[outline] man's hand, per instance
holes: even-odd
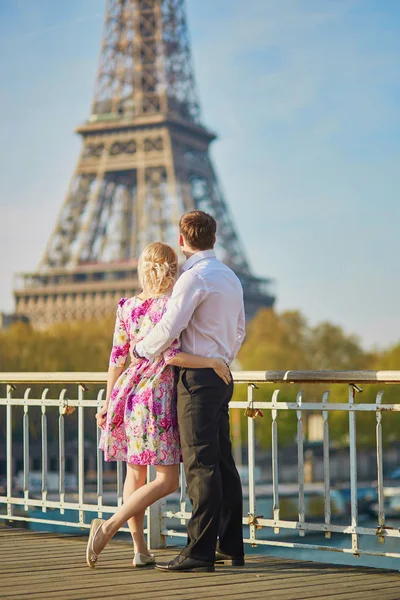
[[[135,366],[136,365],[140,364],[142,362],[143,358],[138,358],[133,355],[133,351],[135,347],[136,343],[136,342],[131,341],[130,344],[130,351],[129,349],[130,354],[131,364]]]

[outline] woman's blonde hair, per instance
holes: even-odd
[[[176,253],[173,248],[161,242],[155,242],[144,248],[139,258],[138,265],[138,275],[141,286],[148,293],[158,295],[162,295],[174,285],[178,274],[178,258]]]

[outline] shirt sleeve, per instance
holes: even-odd
[[[181,333],[187,326],[196,308],[205,298],[207,290],[202,278],[194,272],[189,270],[182,274],[175,285],[165,313],[160,321],[146,337],[136,345],[136,349],[139,355],[148,359],[152,359],[168,348],[175,340],[179,339]]]
[[[126,299],[121,299],[118,305],[113,338],[113,344],[110,356],[109,366],[118,367],[124,366],[129,350],[129,346],[130,342],[129,337],[122,315],[123,304],[125,303]]]
[[[231,355],[229,358],[229,362],[232,362],[235,358],[242,344],[245,337],[245,314],[244,307],[243,303],[240,311],[237,324],[237,330],[234,347],[233,347]]]

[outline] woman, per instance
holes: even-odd
[[[103,428],[99,447],[104,451],[106,461],[124,460],[128,464],[123,495],[123,504],[109,520],[94,519],[91,524],[87,550],[87,564],[94,569],[99,554],[123,524],[127,521],[133,539],[134,549],[133,566],[146,566],[155,562],[154,556],[149,553],[144,537],[143,527],[145,510],[152,503],[176,490],[179,484],[179,464],[181,460],[176,411],[176,387],[174,366],[193,368],[212,368],[228,384],[231,378],[229,368],[222,360],[191,355],[180,351],[180,342],[176,339],[169,348],[153,361],[144,360],[138,365],[131,365],[124,371],[131,340],[135,343],[144,338],[162,317],[178,273],[178,259],[174,249],[158,241],[146,247],[139,258],[138,267],[139,280],[143,291],[139,296],[120,300],[118,307],[107,382],[106,403],[96,416],[98,425]],[[156,477],[154,481],[145,484],[148,465],[155,465]]]

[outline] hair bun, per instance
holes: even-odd
[[[140,280],[143,288],[145,287],[151,293],[158,294],[162,294],[172,287],[176,279],[178,272],[178,260],[175,251],[169,246],[160,242],[157,242],[146,247],[142,253],[139,259],[138,271]]]

